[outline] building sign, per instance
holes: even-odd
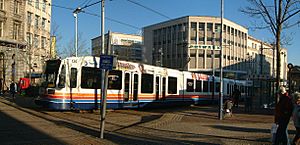
[[[133,65],[129,63],[118,62],[118,69],[121,70],[133,70],[137,68]]]
[[[198,80],[208,80],[209,77],[207,76],[209,75],[203,74],[192,73],[192,78]]]
[[[141,44],[142,42],[143,41],[139,39],[129,38],[128,37],[124,38],[116,36],[112,36],[111,44],[115,45],[130,46],[133,44]]]

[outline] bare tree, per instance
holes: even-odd
[[[74,39],[70,39],[68,43],[60,49],[59,50],[58,52],[62,58],[68,57],[71,56],[75,56],[76,51],[75,46]],[[83,39],[82,40],[82,36],[84,35],[80,34],[78,40],[78,56],[83,56],[90,55],[90,48],[87,47],[87,41]]]
[[[251,5],[241,10],[244,13],[248,15],[253,18],[262,19],[263,23],[264,24],[255,28],[265,29],[269,29],[273,35],[275,40],[276,56],[276,90],[279,90],[280,80],[280,68],[281,60],[280,56],[281,50],[281,46],[286,39],[284,39],[289,37],[284,37],[283,32],[287,29],[292,27],[300,23],[300,20],[294,17],[300,14],[300,0],[272,0],[274,1],[266,0],[248,0],[249,4]],[[275,102],[277,103],[278,98],[277,94],[276,97]]]

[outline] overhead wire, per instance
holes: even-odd
[[[119,21],[119,20],[114,19],[107,17],[104,18],[110,21],[124,25],[128,27],[135,28],[133,29],[141,30],[141,28],[127,23]],[[74,11],[73,10],[75,9],[71,8],[70,8],[62,6],[52,4],[48,4],[54,7],[65,9]],[[85,11],[81,11],[81,12],[89,15],[98,17],[100,18],[101,16],[97,14]],[[92,4],[90,5],[92,5],[96,4],[94,3]]]
[[[93,0],[85,0],[81,5],[81,6],[86,5],[87,5]]]
[[[126,0],[129,2],[144,8],[159,15],[166,18],[170,20],[171,18],[153,9],[143,5],[137,2],[130,0]]]

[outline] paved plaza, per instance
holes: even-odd
[[[19,96],[13,101],[7,95],[0,97],[0,136],[1,144],[11,145],[20,144],[115,144],[147,144],[151,145],[168,144],[225,144],[229,145],[236,144],[271,144],[270,139],[270,128],[274,119],[272,110],[254,110],[246,114],[242,107],[234,110],[233,116],[220,121],[218,118],[218,106],[194,106],[158,109],[136,110],[108,110],[107,114],[104,139],[100,139],[99,124],[99,111],[87,112],[72,112],[48,111],[35,105],[32,98]],[[292,122],[289,123],[289,138],[292,139],[295,133],[295,130]]]

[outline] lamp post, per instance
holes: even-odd
[[[291,63],[290,62],[287,66],[289,70],[288,74],[289,72],[289,80],[288,78],[289,82],[288,87],[289,87],[288,92],[289,96],[291,93],[291,82],[292,84],[291,79],[291,72],[293,68],[293,64]]]
[[[224,0],[221,0],[221,23],[220,40],[220,83],[219,100],[219,111],[218,116],[220,121],[221,120],[223,119],[223,59],[222,61],[223,57],[223,45],[222,47],[223,43],[223,22],[224,12],[223,14],[224,6]]]
[[[78,54],[78,13],[79,13],[83,10],[79,7],[77,8],[73,11],[73,13],[75,20],[75,55],[77,58]]]

